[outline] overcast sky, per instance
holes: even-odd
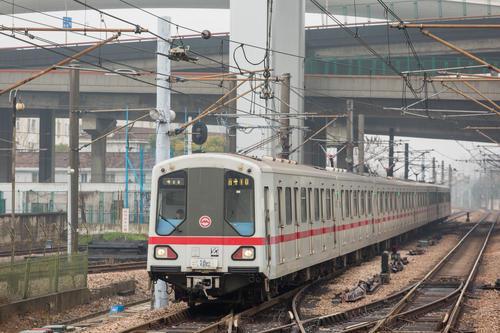
[[[229,31],[229,10],[165,9],[147,9],[158,15],[171,17],[174,22],[199,30],[207,29],[213,32],[224,32]],[[428,156],[435,156],[438,161],[445,160],[446,164],[451,163],[457,170],[473,173],[478,168],[470,163],[457,163],[454,159],[470,159],[470,155],[462,146],[473,151],[477,150],[476,143],[464,142],[460,145],[454,141],[419,139],[405,139],[410,143],[410,147],[417,150],[432,149],[436,150]],[[62,26],[61,18],[67,14],[63,11],[49,13],[52,17],[41,14],[28,14],[18,15],[14,18],[7,16],[0,16],[0,24],[7,26],[33,26],[37,24],[22,20],[22,18],[58,27]],[[79,11],[67,13],[74,21],[73,27],[79,27],[78,23],[83,23],[96,27],[131,28],[127,24],[105,16],[101,18],[99,14],[91,10]],[[128,20],[156,32],[156,18],[137,10],[108,10],[107,12]],[[85,36],[73,34],[57,33],[36,33],[36,35],[58,43],[64,43],[67,37],[67,42],[79,42],[96,40]],[[0,45],[4,47],[23,46],[27,45],[8,37],[0,36]],[[306,25],[319,25],[324,22],[324,18],[316,14],[306,14]],[[179,28],[179,34],[191,33]],[[106,35],[102,33],[94,35],[103,39]],[[176,35],[177,29],[172,26],[172,33]],[[353,22],[354,18],[347,18],[348,22]],[[342,21],[347,19],[341,16]]]

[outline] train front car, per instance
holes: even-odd
[[[259,193],[260,169],[249,160],[230,155],[214,154],[197,154],[172,159],[159,164],[153,168],[150,222],[149,226],[148,269],[153,280],[162,279],[172,284],[177,298],[192,303],[202,301],[212,297],[237,301],[253,296],[251,292],[252,286],[262,283],[263,261],[265,256],[263,246],[265,244],[263,224],[256,221],[263,219],[263,210],[255,199],[263,196]]]

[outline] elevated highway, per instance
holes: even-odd
[[[396,110],[403,105],[402,80],[379,59],[375,58],[339,28],[320,29],[314,27],[306,29],[305,87],[293,87],[305,100],[305,111],[326,114],[341,114],[345,112],[347,98],[354,98],[354,112],[366,115],[366,134],[387,134],[387,128],[394,128],[396,135],[442,139],[485,141],[490,140],[474,131],[464,130],[465,126],[500,126],[500,117],[488,115],[462,116],[457,111],[452,118],[449,112],[437,112],[421,113],[420,118]],[[155,87],[120,76],[81,70],[82,110],[108,109],[126,106],[131,109],[140,108],[151,108],[155,106]],[[92,67],[88,63],[100,65],[114,69],[135,68],[140,75],[132,77],[154,84],[154,73],[156,66],[156,40],[145,39],[140,41],[123,41],[105,46],[101,50],[83,58],[82,68]],[[68,117],[68,74],[63,68],[24,86],[21,90],[27,109],[22,116],[43,118],[49,114],[49,122],[55,117]],[[0,89],[27,76],[39,69],[53,64],[62,59],[62,55],[53,52],[71,54],[88,46],[79,44],[66,47],[43,49],[31,47],[0,49]],[[202,75],[207,72],[227,72],[229,60],[228,33],[221,33],[207,41],[195,36],[186,36],[183,41],[197,52],[204,55],[197,64],[185,63],[173,63],[174,74],[187,77]],[[418,68],[416,59],[408,52],[403,34],[397,30],[387,30],[386,25],[368,25],[360,27],[358,32],[376,51],[385,56],[399,71],[414,70]],[[172,108],[181,113],[185,111],[193,115],[219,98],[227,88],[226,84],[219,86],[220,82],[187,82],[174,84],[173,88],[179,92],[172,95]],[[500,67],[500,41],[497,36],[497,31],[482,30],[479,38],[477,31],[463,30],[436,29],[434,33],[470,51]],[[469,59],[454,53],[421,35],[418,31],[412,30],[410,36],[424,69],[474,65]],[[428,107],[432,109],[485,112],[484,108],[454,93],[446,92],[429,100]],[[499,81],[478,83],[474,85],[492,100],[500,101]],[[6,115],[11,111],[8,96],[0,96],[0,113]],[[124,112],[107,112],[98,116],[105,121],[124,118]],[[429,96],[442,88],[437,81],[434,86],[428,85]],[[500,19],[492,18],[483,20],[470,20],[467,22],[498,23]],[[312,131],[324,122],[319,120],[307,122]],[[500,141],[500,131],[487,132],[493,140]],[[0,124],[0,132],[9,132],[7,121]],[[422,87],[421,79],[412,78],[414,87]],[[131,120],[145,113],[132,111],[130,115]],[[418,100],[407,94],[407,105]],[[0,141],[1,149],[9,148],[8,142]],[[458,84],[466,93],[471,91]],[[388,50],[387,38],[392,41]],[[212,117],[209,122],[215,123],[217,119]],[[425,108],[422,103],[414,108]],[[421,91],[419,98],[425,95]]]

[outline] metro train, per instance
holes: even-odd
[[[153,281],[161,279],[172,285],[177,299],[184,300],[190,304],[216,298],[226,302],[268,298],[288,287],[325,274],[346,263],[348,257],[434,221],[447,217],[450,213],[450,191],[445,186],[356,174],[298,164],[292,161],[264,157],[260,159],[232,154],[214,154],[210,153],[178,157],[160,163],[154,167],[152,180],[147,269]]]

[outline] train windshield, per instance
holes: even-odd
[[[224,211],[225,220],[242,236],[250,236],[254,234],[254,183],[253,178],[247,175],[233,171],[226,171],[225,176],[225,188],[224,199],[225,213]]]
[[[169,235],[185,220],[186,214],[186,173],[183,171],[179,171],[162,176],[159,178],[158,189],[158,210],[156,230],[157,234],[162,235]]]

